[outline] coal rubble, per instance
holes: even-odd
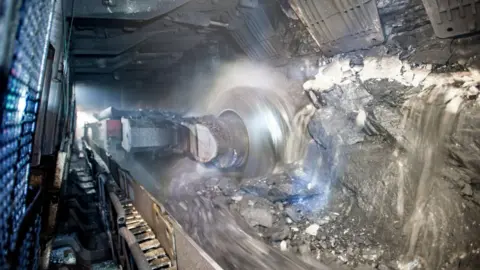
[[[335,186],[330,188],[328,192],[318,192],[308,188],[308,183],[293,178],[287,173],[279,173],[264,178],[254,179],[245,179],[238,183],[236,179],[226,178],[204,178],[204,186],[197,185],[197,194],[229,209],[231,213],[235,213],[241,216],[254,231],[260,239],[283,252],[296,254],[301,257],[309,257],[317,260],[335,269],[373,269],[380,267],[379,269],[390,269],[391,258],[387,257],[392,253],[383,245],[375,241],[374,228],[368,224],[355,204],[353,194],[347,189]]]
[[[327,264],[344,264],[354,267],[362,265],[370,265],[375,266],[380,260],[384,251],[378,243],[373,242],[371,232],[365,227],[357,227],[359,220],[352,216],[347,216],[352,207],[352,202],[336,200],[332,202],[321,211],[313,212],[308,210],[302,205],[291,204],[287,202],[282,204],[283,211],[272,204],[255,204],[246,208],[260,208],[270,212],[274,217],[274,222],[271,227],[255,226],[256,231],[268,242],[278,248],[302,255],[309,255]],[[232,208],[243,211],[244,205],[236,203]],[[247,197],[246,200],[255,201],[255,198]]]

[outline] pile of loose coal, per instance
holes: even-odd
[[[189,193],[193,192],[199,198],[196,204],[200,205],[199,200],[203,200],[212,204],[211,212],[221,212],[220,216],[234,216],[237,224],[224,224],[230,222],[223,220],[222,226],[233,228],[246,232],[254,239],[275,249],[281,254],[292,256],[293,253],[298,258],[308,258],[312,261],[316,261],[335,269],[394,269],[394,263],[391,259],[392,250],[376,241],[374,228],[365,221],[355,203],[355,196],[349,190],[335,186],[329,187],[323,191],[309,187],[308,183],[294,177],[289,173],[280,173],[263,178],[238,180],[226,177],[205,177],[189,185]],[[208,238],[212,239],[222,234],[218,228],[210,227]],[[196,218],[196,224],[191,226],[194,235],[205,230]],[[182,201],[177,208],[183,211],[189,207],[187,201]],[[233,246],[237,245],[234,239],[230,241]],[[191,219],[191,214],[186,214],[186,219]],[[177,220],[182,224],[182,218],[177,216]],[[201,247],[215,245],[211,242]],[[231,247],[224,249],[232,249],[235,254],[236,249]],[[197,205],[197,209],[192,212],[201,212]],[[230,231],[226,235],[236,234]],[[214,241],[218,244],[222,241]]]

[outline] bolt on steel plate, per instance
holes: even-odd
[[[480,30],[480,17],[478,13],[480,10],[480,0],[462,1],[436,0],[422,0],[435,33],[439,38],[447,38],[476,32]]]
[[[384,41],[384,37],[382,27],[380,21],[375,0],[330,0],[326,1],[312,0],[289,0],[293,8],[319,46],[321,51],[326,55],[329,56],[344,52],[367,48],[380,44]]]

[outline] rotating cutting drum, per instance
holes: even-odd
[[[214,115],[218,121],[217,128],[209,128],[212,132],[217,141],[217,156],[211,163],[222,169],[235,170],[241,173],[243,177],[249,177],[262,176],[272,172],[277,165],[283,163],[284,150],[290,129],[290,122],[292,111],[280,95],[274,92],[268,92],[257,88],[243,87],[238,87],[220,93],[209,101],[207,113]]]

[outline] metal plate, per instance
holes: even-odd
[[[328,56],[344,52],[367,48],[380,44],[384,41],[384,37],[375,0],[289,0],[293,8],[317,43],[324,54]]]
[[[133,190],[134,197],[133,202],[137,207],[136,209],[141,215],[143,219],[148,223],[167,254],[172,261],[176,261],[175,244],[173,230],[171,223],[168,219],[167,214],[161,209],[148,192],[134,181],[128,173],[126,173],[126,179]],[[131,192],[128,197],[132,197]]]
[[[478,13],[480,12],[480,0],[459,1],[441,0],[422,0],[436,35],[441,38],[446,38],[475,32],[480,30],[480,17]]]
[[[258,61],[272,61],[283,58],[288,57],[288,53],[283,46],[278,32],[274,28],[268,17],[266,11],[261,7],[259,6],[255,8],[239,8],[233,12],[228,13],[230,17],[229,28],[234,39],[244,51],[250,59]]]
[[[125,118],[121,118],[122,126],[122,147],[128,152],[135,151],[140,149],[155,148],[165,147],[172,144],[174,135],[171,131],[172,129],[157,127],[151,122],[151,126],[147,126],[138,124],[144,122]]]

